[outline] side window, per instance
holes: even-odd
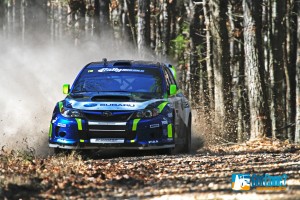
[[[169,77],[171,85],[172,84],[173,84],[177,85],[173,75],[169,68],[166,67],[166,71]]]
[[[171,84],[172,84],[171,81],[170,77],[166,69],[167,68],[163,68],[164,75],[166,82],[167,87],[168,89]]]

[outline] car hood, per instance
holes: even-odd
[[[107,92],[103,93],[99,93],[95,94],[96,93],[73,94],[67,96],[64,103],[68,107],[83,110],[137,110],[144,109],[148,106],[152,104],[156,104],[160,102],[165,102],[165,99],[154,99],[136,100],[133,98],[131,93],[117,92]]]

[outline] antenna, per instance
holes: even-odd
[[[102,60],[104,63],[104,65],[107,65],[107,58],[103,58]]]

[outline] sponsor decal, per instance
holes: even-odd
[[[103,103],[98,105],[103,107],[108,106],[113,106],[118,107],[116,106],[127,107],[135,107],[135,105],[133,104],[125,103],[121,104],[123,103],[118,104],[120,103]]]
[[[52,123],[55,123],[56,122],[58,118],[56,117],[53,121],[52,119]]]
[[[129,69],[113,68],[102,68],[97,71],[99,72],[136,72],[143,73],[144,71],[145,70],[133,69]]]
[[[167,125],[169,123],[166,121],[161,121],[162,125]]]
[[[100,143],[104,144],[113,143],[124,143],[124,140],[126,139],[122,138],[92,138],[91,140],[90,138],[90,143]]]
[[[89,104],[85,104],[82,106],[87,107],[94,107],[98,105],[95,103],[87,103]]]
[[[91,73],[95,70],[88,70],[88,73]]]
[[[158,140],[152,140],[147,142],[150,144],[154,144],[158,143]]]
[[[286,182],[288,175],[284,174],[277,176],[272,176],[268,174],[259,175],[255,174],[252,175],[248,174],[232,174],[232,190],[239,191],[246,191],[251,189],[262,190],[286,190],[287,186]]]
[[[66,124],[58,123],[57,126],[62,127],[66,127]]]
[[[159,124],[152,124],[151,123],[150,128],[158,128],[159,126]]]

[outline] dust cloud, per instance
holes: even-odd
[[[93,41],[86,41],[79,44],[75,45],[67,40],[54,43],[45,42],[37,44],[34,42],[10,41],[0,37],[0,95],[0,104],[1,108],[0,117],[0,134],[1,138],[0,142],[0,146],[6,150],[18,150],[29,149],[34,150],[36,155],[47,155],[49,152],[47,136],[52,112],[56,102],[61,100],[65,97],[62,93],[62,84],[67,83],[72,84],[79,71],[89,62],[98,61],[105,57],[108,59],[141,59],[135,51],[133,47],[124,43],[120,46],[113,40],[106,37]]]

